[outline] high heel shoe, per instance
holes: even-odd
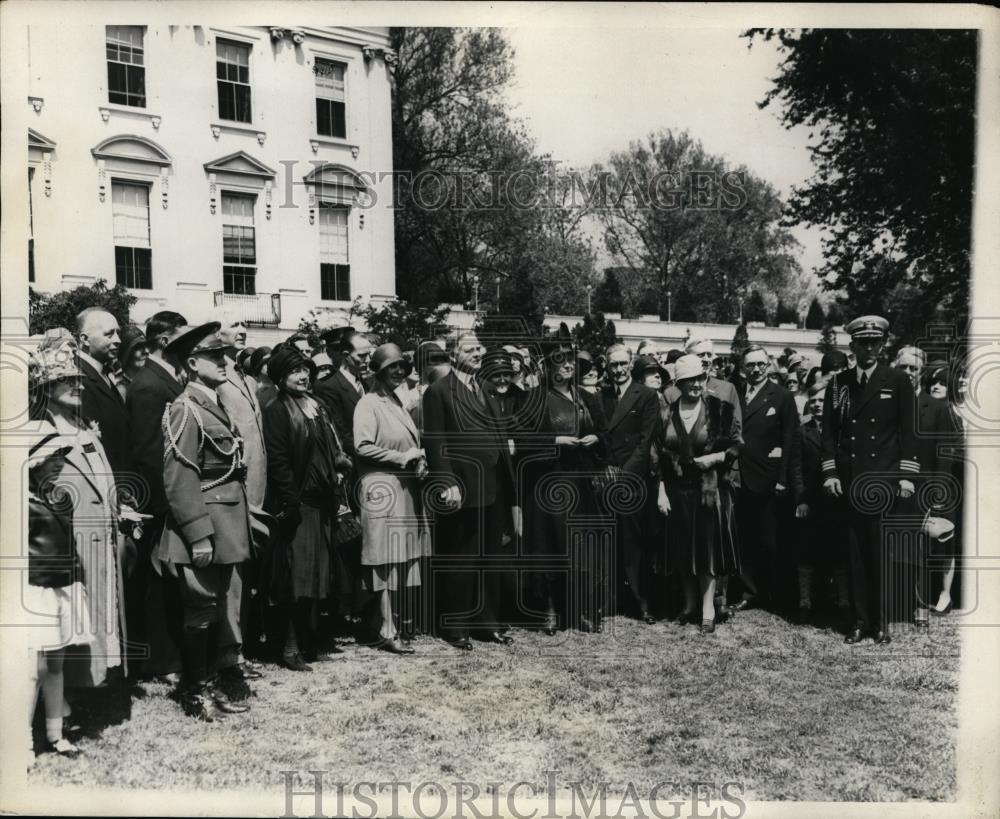
[[[546,617],[545,623],[543,627],[544,633],[548,636],[553,636],[556,634],[558,625],[557,620],[557,615],[553,612],[549,612]]]
[[[949,599],[947,606],[943,609],[931,608],[930,611],[931,615],[936,616],[945,616],[951,612],[953,608],[953,600]]]
[[[77,757],[80,753],[80,749],[64,737],[61,737],[54,742],[46,740],[46,746],[49,751],[70,758]]]
[[[710,634],[714,633],[715,629],[715,624],[714,620],[710,619],[703,619],[701,623],[700,632],[703,634]]]

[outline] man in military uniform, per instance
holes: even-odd
[[[887,337],[888,322],[879,316],[863,316],[852,321],[845,328],[852,338],[850,346],[856,360],[855,367],[831,377],[824,399],[822,430],[822,467],[825,491],[833,497],[848,496],[849,550],[848,559],[854,622],[847,632],[846,643],[857,644],[870,632],[877,644],[891,643],[888,627],[888,605],[883,567],[887,562],[882,548],[881,525],[883,509],[872,509],[869,502],[879,500],[878,483],[889,484],[900,498],[909,498],[914,493],[914,481],[920,470],[914,428],[915,403],[912,384],[905,374],[878,361]]]
[[[165,347],[186,370],[189,382],[179,397],[170,404],[164,415],[164,486],[168,507],[165,529],[156,554],[178,577],[183,608],[182,664],[183,672],[178,697],[186,713],[209,722],[219,713],[239,713],[249,710],[246,704],[232,702],[210,681],[209,670],[218,664],[220,626],[225,615],[227,594],[235,566],[250,558],[250,519],[246,496],[242,441],[228,415],[219,404],[216,388],[226,382],[226,344],[219,336],[220,322],[211,322],[184,332]]]

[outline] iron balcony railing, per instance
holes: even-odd
[[[214,291],[214,304],[216,308],[224,308],[234,310],[248,326],[279,326],[281,321],[281,294],[262,293],[254,294],[238,294]]]

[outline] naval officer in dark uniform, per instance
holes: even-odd
[[[186,331],[168,344],[165,351],[181,363],[189,378],[186,387],[164,412],[164,447],[163,480],[168,509],[164,530],[156,554],[178,578],[183,611],[182,676],[178,698],[186,714],[209,722],[221,713],[237,713],[249,710],[246,704],[232,702],[210,680],[209,671],[218,661],[220,629],[226,610],[227,593],[235,566],[250,558],[251,527],[246,495],[242,441],[218,399],[216,389],[227,380],[225,343],[219,336],[220,322],[211,322]]]
[[[888,577],[883,570],[889,563],[882,541],[883,512],[888,512],[881,498],[890,493],[903,500],[912,496],[919,466],[914,428],[915,406],[913,387],[907,375],[878,361],[887,337],[888,322],[879,316],[864,316],[851,321],[846,328],[852,339],[850,346],[856,358],[856,366],[832,377],[825,394],[822,427],[822,467],[825,491],[833,497],[847,496],[849,532],[849,570],[854,623],[849,628],[845,642],[855,645],[870,633],[877,644],[891,643],[888,627]]]

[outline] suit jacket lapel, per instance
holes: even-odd
[[[97,370],[88,362],[82,358],[78,358],[77,361],[79,366],[87,375],[90,382],[101,392],[115,400],[120,404],[125,404],[119,391],[106,380],[102,373]]]
[[[770,399],[770,395],[773,389],[773,385],[769,382],[762,385],[748,404],[744,399],[743,413],[744,422],[748,419],[763,407],[769,403]]]
[[[351,401],[353,406],[357,404],[362,394],[357,389],[343,374],[339,369],[335,375],[338,380],[338,384],[344,393]]]
[[[625,392],[618,401],[611,419],[608,425],[609,429],[614,428],[625,416],[638,398],[640,387],[633,381]]]
[[[864,407],[880,390],[882,384],[884,383],[886,375],[886,365],[878,363],[873,371],[864,390],[854,405],[852,413],[852,417],[856,417]],[[857,371],[855,370],[854,378],[856,384],[858,378]]]
[[[236,370],[235,364],[227,360],[227,379],[248,401],[255,415],[258,411],[257,400],[252,390],[250,390],[244,376]]]
[[[147,364],[146,368],[150,369],[150,371],[154,376],[162,381],[168,388],[173,398],[179,397],[184,388],[176,378],[170,376],[165,369],[157,364]]]

